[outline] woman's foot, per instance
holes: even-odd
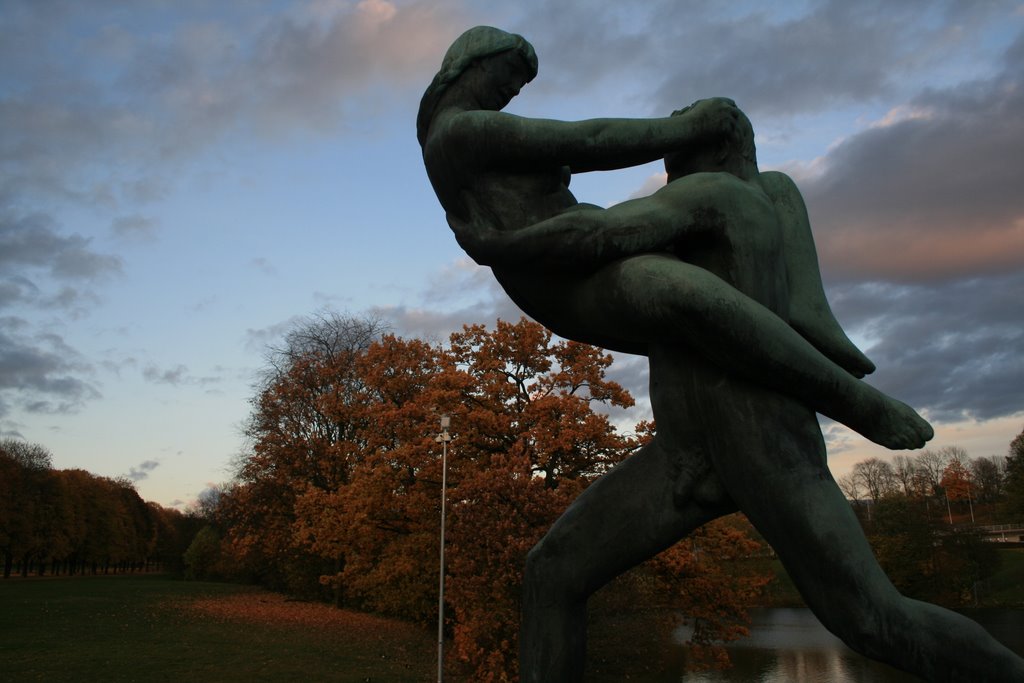
[[[893,398],[862,382],[856,382],[859,386],[858,397],[848,402],[843,412],[849,413],[846,418],[835,417],[841,422],[872,441],[893,450],[916,449],[923,447],[935,434],[931,425],[912,408],[906,404]]]
[[[798,308],[791,311],[790,322],[791,326],[828,358],[854,376],[861,378],[877,369],[874,364],[847,336],[845,332],[831,314],[831,311],[815,314],[809,311],[802,311]]]

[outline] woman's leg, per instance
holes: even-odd
[[[529,314],[562,336],[618,350],[643,353],[650,342],[674,339],[744,379],[794,397],[882,445],[896,449],[920,448],[933,434],[930,426],[912,409],[861,382],[808,341],[785,320],[707,270],[665,254],[643,254],[614,261],[590,275],[570,272],[573,259],[604,261],[608,252],[636,253],[652,247],[707,236],[726,236],[733,246],[724,248],[720,257],[751,282],[768,282],[763,278],[750,279],[753,270],[786,268],[785,253],[789,247],[804,255],[815,253],[809,232],[780,225],[764,192],[727,174],[700,174],[677,180],[650,197],[623,203],[607,210],[585,209],[570,211],[527,228],[505,234],[504,256],[512,259],[513,268],[494,267],[494,272],[506,290]],[[860,376],[869,368],[842,353],[837,334],[849,343],[837,324],[838,334],[818,331],[817,342],[837,355]],[[566,261],[562,268],[536,266],[547,255]],[[744,232],[780,231],[778,240],[763,240],[755,233],[746,238]]]
[[[642,255],[618,261],[585,280],[555,282],[523,279],[522,285],[536,289],[526,294],[531,304],[527,312],[563,336],[628,351],[652,342],[677,341],[682,354],[688,346],[695,357],[707,359],[737,377],[795,398],[814,410],[845,424],[878,444],[895,449],[920,448],[933,434],[931,427],[913,409],[862,382],[829,359],[779,317],[708,271],[666,255]]]
[[[759,175],[760,183],[771,200],[774,207],[783,242],[782,255],[785,266],[789,288],[789,323],[825,355],[857,377],[874,372],[875,366],[850,340],[834,316],[827,300],[822,284],[817,254],[805,205],[799,190],[787,175],[776,172],[766,172]]]

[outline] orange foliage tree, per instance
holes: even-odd
[[[294,538],[295,510],[298,499],[308,491],[332,492],[347,484],[364,451],[360,442],[362,412],[359,397],[362,380],[354,369],[356,361],[383,331],[383,325],[374,319],[352,319],[330,314],[306,320],[286,335],[283,347],[270,349],[267,368],[255,398],[246,433],[253,447],[239,463],[235,484],[223,493],[218,509],[219,522],[227,531],[223,553],[225,562],[235,564],[245,574],[272,587],[308,595],[317,593],[317,575],[343,565],[344,558],[334,558],[333,564],[311,554]]]
[[[448,464],[447,627],[452,640],[447,665],[483,682],[515,679],[521,572],[527,552],[582,489],[638,446],[637,438],[621,434],[596,406],[629,407],[633,398],[605,375],[612,358],[597,348],[569,341],[556,341],[542,326],[524,319],[515,324],[499,321],[494,330],[469,325],[443,345],[382,334],[378,323],[329,316],[312,321],[287,337],[285,347],[272,354],[271,369],[255,400],[249,427],[252,449],[240,463],[237,481],[221,498],[218,514],[224,537],[224,552],[259,577],[295,590],[318,586],[339,603],[427,623],[436,620],[441,473],[440,445],[435,442],[441,413],[452,417]],[[663,576],[674,571],[671,560],[663,561]]]
[[[721,643],[732,641],[749,634],[749,617],[747,608],[756,602],[771,579],[770,575],[752,568],[749,561],[765,554],[768,546],[748,533],[749,524],[742,515],[734,515],[705,525],[649,562],[657,578],[656,588],[665,594],[664,604],[676,614],[685,614],[690,667],[694,669],[721,668],[729,665],[729,658]]]
[[[949,500],[960,501],[970,499],[973,486],[973,477],[969,469],[959,460],[952,460],[944,469],[940,484],[945,490]]]
[[[138,570],[155,561],[161,562],[181,553],[178,533],[181,526],[176,512],[142,501],[130,481],[101,477],[82,470],[53,470],[49,452],[41,446],[11,439],[0,440],[0,553],[3,559],[3,577],[10,577],[17,563],[21,574],[53,572],[72,574]]]

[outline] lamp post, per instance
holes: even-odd
[[[450,424],[450,417],[446,415],[440,418],[441,431],[434,441],[442,444],[442,478],[441,501],[440,552],[439,593],[438,640],[438,683],[443,683],[444,600],[445,568],[445,522],[446,500],[446,459],[447,443],[451,441],[451,437],[448,431]]]

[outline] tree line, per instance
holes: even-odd
[[[157,566],[168,569],[180,566],[182,553],[195,532],[196,523],[178,511],[143,501],[129,480],[101,477],[79,469],[54,470],[50,452],[43,446],[13,439],[0,440],[0,553],[3,557],[3,577],[54,574],[76,575],[147,570]]]
[[[527,552],[582,489],[649,439],[653,425],[644,422],[625,435],[610,422],[607,411],[632,405],[630,393],[606,376],[612,357],[593,347],[569,341],[554,341],[547,330],[532,321],[498,322],[494,329],[469,325],[442,344],[393,336],[378,321],[327,314],[303,322],[268,354],[266,371],[258,386],[246,430],[249,446],[237,463],[236,477],[208,507],[208,523],[185,554],[191,575],[256,581],[291,593],[330,600],[339,605],[431,624],[437,621],[442,467],[439,418],[448,414],[452,439],[447,460],[446,598],[447,668],[481,681],[507,680],[516,670],[521,572]],[[702,662],[718,662],[725,652],[714,644],[745,633],[746,610],[769,578],[749,560],[767,552],[742,519],[729,519],[707,526],[610,589],[634,607],[641,603],[684,612],[693,617],[692,657]]]
[[[915,455],[897,455],[887,462],[874,457],[858,463],[837,481],[857,513],[881,565],[898,589],[908,596],[951,606],[971,605],[984,595],[985,581],[999,569],[998,545],[984,539],[982,525],[1024,523],[1024,430],[1011,443],[1007,456],[970,457],[963,448],[952,446],[936,450],[925,450]]]
[[[951,513],[953,505],[943,507],[946,501],[955,505],[958,514],[972,510],[974,505],[987,506],[988,514],[1008,518],[1018,515],[1024,520],[1024,431],[1011,442],[1007,456],[971,457],[963,448],[951,446],[936,450],[925,450],[915,455],[896,454],[889,462],[872,457],[856,464],[849,473],[838,479],[840,487],[850,501],[876,503],[896,497],[940,504],[936,506]]]

